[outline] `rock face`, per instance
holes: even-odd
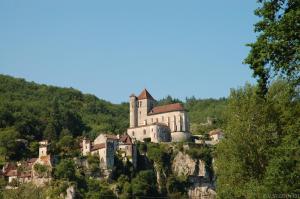
[[[173,161],[172,166],[173,172],[178,176],[198,176],[207,177],[207,173],[205,169],[205,162],[201,160],[194,160],[187,154],[181,153],[183,152],[178,152]]]
[[[178,176],[186,176],[188,180],[191,185],[188,189],[188,195],[190,199],[212,199],[216,198],[216,193],[214,190],[213,182],[210,182],[205,166],[205,162],[204,161],[199,159],[195,160],[190,157],[189,155],[182,152],[178,152],[178,153],[175,157],[172,163],[172,167],[173,173],[177,175]]]
[[[188,195],[190,199],[212,199],[216,198],[216,192],[211,188],[211,184],[207,183],[203,183],[199,184],[196,184],[192,186],[188,189]]]
[[[74,199],[75,197],[75,190],[74,186],[71,186],[66,190],[67,194],[65,198],[66,199]]]

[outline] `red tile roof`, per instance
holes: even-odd
[[[138,97],[138,100],[147,99],[149,99],[154,100],[154,99],[149,92],[145,89],[144,89]]]
[[[117,139],[119,138],[115,135],[109,134],[105,134],[105,137],[108,139]]]
[[[30,163],[28,164],[33,163],[38,159],[38,158],[32,158],[28,160],[27,159],[27,163]]]
[[[31,177],[31,172],[23,172],[25,173],[20,173],[19,176],[21,178],[26,178]]]
[[[4,175],[8,177],[13,176],[18,176],[18,174],[17,170],[8,170]]]
[[[51,166],[51,156],[49,155],[45,156],[41,156],[37,161],[38,163],[41,162],[42,162],[43,165],[47,165]]]
[[[93,151],[100,149],[105,148],[105,143],[100,143],[102,144],[97,144],[93,145],[92,149],[90,150]]]
[[[126,135],[121,135],[119,141],[125,144],[132,144],[132,138],[131,140],[130,136]]]
[[[149,113],[149,115],[163,113],[175,111],[183,111],[185,110],[183,106],[181,105],[183,104],[177,103],[173,104],[172,104],[160,106],[154,107]]]

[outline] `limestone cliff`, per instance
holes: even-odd
[[[173,173],[177,175],[178,176],[186,176],[188,181],[189,185],[187,190],[189,198],[194,199],[208,198],[210,199],[215,198],[216,194],[214,190],[213,184],[214,183],[209,180],[209,175],[205,165],[206,164],[204,160],[198,159],[193,159],[187,154],[183,152],[178,152],[176,156],[174,158],[172,162],[172,167]]]

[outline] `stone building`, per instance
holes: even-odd
[[[132,163],[135,168],[137,167],[137,151],[136,146],[133,142],[132,138],[130,136],[126,135],[122,135],[120,136],[119,137],[118,148],[118,152],[122,155],[123,159],[127,159],[128,160]]]
[[[223,134],[222,130],[218,129],[215,129],[209,132],[209,138],[211,139],[210,143],[214,145],[215,144],[220,143],[218,142],[224,138],[224,132]]]
[[[101,169],[107,170],[108,169],[112,169],[114,165],[114,157],[117,152],[120,152],[123,158],[125,158],[132,162],[134,166],[136,166],[136,162],[137,156],[136,147],[131,138],[127,135],[121,135],[101,134],[93,141],[88,140],[90,139],[85,138],[83,139],[82,144],[82,155],[85,156],[89,155],[89,154],[93,155],[97,155],[99,156],[100,164]]]
[[[127,130],[127,134],[132,138],[142,141],[146,138],[151,139],[151,142],[169,142],[184,141],[190,138],[189,128],[189,121],[187,113],[183,106],[179,103],[172,104],[160,106],[155,106],[155,100],[145,88],[137,98],[133,93],[130,97],[130,126]]]
[[[103,169],[111,169],[114,165],[114,155],[117,148],[117,145],[118,139],[116,136],[107,134],[100,134],[93,142],[88,139],[84,138],[82,142],[82,152],[83,156],[87,156],[89,154],[94,155],[98,155],[99,157],[100,163],[100,167]]]
[[[49,145],[47,140],[39,142],[40,146],[39,147],[39,157],[37,158],[32,158],[26,161],[19,162],[13,163],[15,162],[10,162],[4,165],[4,166],[1,173],[7,179],[9,184],[15,186],[20,183],[32,182],[38,186],[44,185],[45,183],[50,181],[52,179],[51,177],[51,173],[53,165],[51,155],[48,154],[48,145]],[[39,168],[43,167],[42,172],[38,169],[39,166]]]

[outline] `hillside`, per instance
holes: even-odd
[[[79,91],[72,88],[62,88],[51,86],[37,84],[33,82],[28,82],[23,79],[14,78],[9,76],[0,75],[0,131],[2,131],[0,135],[0,142],[5,142],[3,138],[7,137],[8,130],[10,138],[23,139],[29,142],[35,141],[43,139],[58,140],[62,135],[69,134],[74,136],[78,136],[84,134],[89,134],[92,138],[99,132],[105,132],[122,133],[128,127],[128,105],[125,103],[118,105],[99,99],[92,95],[84,94]],[[19,155],[9,155],[7,151],[12,148],[6,148],[4,144],[1,147],[1,155],[9,156],[5,158],[18,158]]]
[[[85,135],[93,138],[101,132],[123,133],[128,126],[128,103],[117,104],[113,104],[89,94],[85,94],[72,88],[62,88],[51,86],[38,84],[21,79],[0,74],[0,142],[7,143],[7,139],[12,140],[24,140],[30,144],[42,139],[59,140],[66,135],[70,135],[74,137]],[[208,99],[204,100],[200,99],[188,98],[184,104],[190,115],[191,125],[193,133],[203,133],[212,128],[221,127],[223,119],[222,113],[226,104],[226,99]],[[11,143],[8,147],[5,143],[1,147],[1,159],[18,159],[31,156],[27,146],[21,150],[15,143]],[[169,96],[159,101],[158,105],[179,101]],[[203,125],[207,120],[208,117],[213,119],[213,125]],[[19,151],[16,154],[8,151]]]

